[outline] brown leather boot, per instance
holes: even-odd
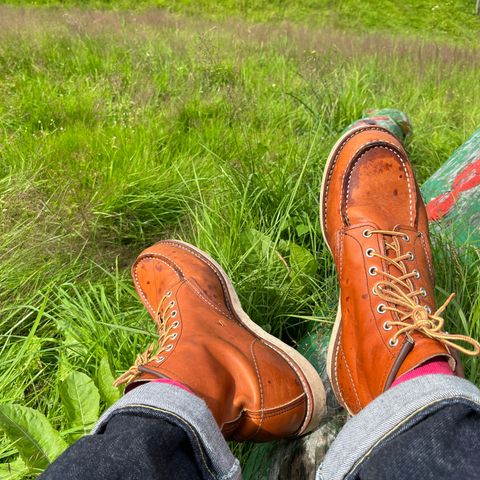
[[[467,336],[446,334],[443,330],[443,320],[440,316],[450,299],[437,310],[434,297],[434,277],[426,211],[409,161],[401,143],[386,130],[372,125],[352,130],[343,135],[333,149],[327,161],[320,195],[321,223],[324,237],[335,260],[341,291],[338,312],[329,347],[327,366],[330,379],[338,400],[352,413],[356,413],[389,387],[396,378],[434,357],[446,357],[453,371],[456,367],[458,355],[453,355],[454,349],[474,355],[480,352],[479,343]],[[474,350],[468,350],[453,342],[468,342]]]
[[[134,283],[142,301],[157,325],[160,339],[144,353],[138,356],[135,365],[117,380],[116,385],[127,382],[127,389],[146,381],[164,377],[180,382],[204,399],[226,437],[238,440],[265,441],[304,434],[317,427],[325,409],[325,392],[320,377],[307,360],[295,350],[264,331],[249,318],[242,308],[232,283],[219,265],[207,255],[191,245],[178,241],[161,241],[140,254],[132,268]]]

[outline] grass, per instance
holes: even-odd
[[[366,108],[396,106],[411,115],[415,133],[408,147],[420,182],[426,179],[480,124],[479,49],[463,41],[478,34],[474,23],[465,22],[460,43],[419,40],[408,27],[402,36],[389,36],[383,33],[345,33],[333,22],[321,28],[297,23],[254,23],[239,19],[222,19],[211,3],[205,17],[179,16],[160,10],[126,11],[0,8],[0,403],[14,402],[41,410],[59,431],[67,428],[58,386],[71,370],[79,370],[94,378],[101,360],[106,357],[116,374],[123,372],[152,338],[153,328],[134,292],[127,269],[137,254],[155,240],[173,237],[194,243],[217,258],[234,280],[246,311],[263,327],[293,344],[315,324],[327,329],[333,320],[338,298],[334,268],[320,234],[317,199],[324,160],[339,133]],[[447,316],[449,329],[480,337],[480,255],[475,249],[466,263],[449,243],[438,237],[435,252],[439,303],[452,291],[459,293]],[[0,440],[0,464],[15,460],[16,448],[4,438]],[[480,384],[478,361],[466,359],[467,376]],[[431,35],[438,39],[444,34],[440,30]]]
[[[190,16],[220,20],[235,18],[253,22],[268,22],[291,21],[314,26],[315,28],[326,27],[349,31],[366,32],[374,31],[437,39],[447,42],[457,42],[478,44],[480,24],[480,17],[475,15],[475,0],[449,0],[445,1],[431,0],[352,0],[342,1],[320,0],[298,0],[294,1],[278,0],[225,0],[219,1],[203,0],[66,0],[5,0],[6,4],[51,7],[75,6],[82,8],[95,8],[120,10],[129,8],[144,9],[159,7],[171,12],[185,14]]]

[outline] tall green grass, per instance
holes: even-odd
[[[160,8],[175,13],[185,14],[189,16],[219,20],[229,19],[233,17],[251,22],[280,22],[291,21],[318,27],[333,27],[340,30],[364,33],[374,31],[392,34],[406,34],[421,38],[440,39],[444,42],[478,44],[480,28],[480,18],[475,13],[476,0],[450,0],[441,2],[437,0],[344,0],[340,1],[318,0],[298,0],[294,1],[276,0],[139,0],[5,0],[1,3],[24,6],[62,7],[69,6],[118,10]]]
[[[479,50],[376,35],[351,35],[329,28],[320,30],[291,25],[256,25],[230,20],[223,22],[177,17],[160,11],[115,13],[84,10],[20,10],[1,7],[0,26],[0,403],[13,402],[41,410],[60,431],[67,427],[58,387],[72,369],[96,377],[100,362],[106,357],[116,374],[126,370],[155,332],[134,292],[127,270],[138,252],[156,240],[173,237],[192,242],[216,257],[234,280],[244,307],[258,324],[293,344],[309,329],[319,325],[327,331],[333,320],[338,296],[333,266],[320,234],[318,218],[318,191],[325,158],[340,132],[367,108],[393,106],[409,113],[416,131],[408,147],[420,181],[426,179],[480,124]],[[439,242],[435,251],[439,302],[453,289],[459,293],[448,314],[449,329],[480,336],[480,258],[475,250],[467,263],[448,243]],[[15,460],[16,448],[3,437],[0,441],[0,464]],[[466,359],[467,376],[480,384],[478,361]]]

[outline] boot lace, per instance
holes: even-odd
[[[171,297],[172,292],[168,290],[161,300],[157,309],[154,319],[156,326],[157,332],[159,336],[157,341],[152,343],[143,353],[137,355],[135,362],[129,369],[115,380],[114,385],[117,387],[125,383],[129,383],[137,378],[141,374],[139,367],[151,361],[158,363],[165,361],[165,356],[160,354],[164,352],[168,352],[173,349],[173,345],[168,343],[170,339],[174,340],[177,336],[177,332],[169,333],[174,329],[178,328],[179,322],[175,321],[168,325],[169,320],[177,316],[177,310],[171,310],[175,305],[175,301],[171,301],[164,306],[169,297]]]
[[[442,305],[433,313],[429,307],[420,304],[419,297],[427,297],[426,289],[421,288],[416,290],[411,279],[420,277],[420,273],[416,270],[409,272],[405,262],[414,260],[413,252],[401,253],[398,237],[409,237],[404,233],[395,231],[368,229],[362,233],[367,238],[374,234],[378,234],[392,238],[390,242],[385,241],[386,254],[391,249],[394,253],[394,257],[383,255],[370,248],[365,252],[368,257],[376,257],[395,267],[401,272],[400,276],[393,275],[388,272],[379,270],[375,267],[369,268],[369,274],[373,276],[379,274],[384,277],[375,285],[374,294],[386,303],[378,305],[377,309],[380,314],[389,311],[396,313],[397,320],[384,322],[384,330],[391,330],[393,326],[399,327],[388,343],[392,346],[397,345],[399,336],[415,331],[420,332],[428,337],[436,340],[467,355],[476,356],[480,354],[480,343],[469,336],[458,334],[453,334],[443,331],[445,320],[440,316],[455,296],[453,292]],[[464,347],[459,342],[469,344],[471,348]]]

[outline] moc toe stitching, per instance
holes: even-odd
[[[186,278],[186,275],[176,261],[166,255],[153,253],[149,253],[141,256],[134,266],[134,278],[140,292],[141,297],[145,300],[153,311],[155,310],[147,298],[139,282],[137,272],[137,268],[140,263],[146,259],[151,258],[162,262],[176,273],[181,275],[182,279]],[[216,305],[202,292],[198,288],[193,282],[188,279],[186,279],[193,290],[210,306],[223,315],[227,316],[228,318],[232,319],[230,309],[228,313],[221,309]],[[225,302],[229,305],[229,299],[222,280],[222,286]],[[216,271],[213,265],[204,262],[211,268],[219,279],[221,279],[221,277]],[[170,244],[173,246],[177,246],[177,244],[170,242],[158,242],[164,244]],[[167,260],[172,263],[175,267],[164,261]],[[198,258],[202,260],[199,255],[194,255]],[[179,269],[177,273],[175,269]]]
[[[327,216],[327,205],[324,201],[328,195],[329,188],[334,169],[335,166],[344,146],[355,136],[366,131],[380,131],[387,132],[386,130],[380,127],[371,126],[367,126],[354,131],[353,130],[352,134],[347,136],[341,144],[337,147],[336,151],[335,156],[330,165],[328,166],[329,168],[328,176],[326,182],[325,189],[322,201],[324,206],[323,213],[323,221],[326,234],[328,228],[326,220]]]
[[[151,313],[154,314],[156,309],[153,307],[145,294],[138,277],[138,268],[141,264],[141,263],[150,258],[154,258],[156,260],[161,262],[173,271],[177,275],[181,275],[183,279],[183,273],[179,267],[178,271],[171,265],[166,261],[167,257],[163,257],[158,255],[153,254],[149,254],[137,259],[132,268],[132,271],[135,285],[141,297],[152,311]]]
[[[409,195],[409,212],[410,224],[413,228],[414,223],[413,200],[415,198],[410,178],[410,174],[407,167],[401,151],[392,145],[384,141],[373,141],[365,144],[356,151],[352,158],[353,158],[348,167],[345,171],[342,180],[343,189],[346,184],[346,195],[340,197],[340,210],[342,213],[344,201],[345,203],[345,214],[342,216],[347,225],[350,225],[348,214],[348,207],[349,203],[351,179],[355,170],[362,158],[374,149],[383,149],[392,153],[401,163],[407,183]]]
[[[228,309],[233,316],[235,311],[228,294],[228,288],[221,274],[218,272],[216,267],[206,258],[202,256],[194,250],[189,248],[185,245],[178,243],[174,241],[165,240],[157,243],[156,245],[160,244],[173,246],[183,250],[194,256],[211,268],[212,271],[214,272],[221,284]]]
[[[350,189],[351,179],[355,170],[359,163],[362,158],[373,148],[378,144],[379,140],[374,140],[364,144],[360,146],[352,156],[353,160],[348,164],[348,168],[345,169],[342,179],[341,184],[344,189],[345,183],[347,187],[346,190],[346,195],[340,197],[339,202],[339,209],[341,213],[343,209],[343,202],[345,201],[347,205],[345,207],[345,214],[341,214],[342,218],[347,226],[351,224],[350,223],[348,217],[348,202],[350,195]],[[348,181],[347,178],[347,173],[348,175]]]

